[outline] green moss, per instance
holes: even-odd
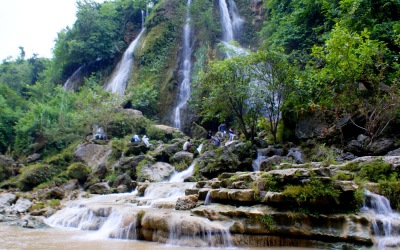
[[[356,172],[360,170],[361,168],[361,167],[358,163],[354,162],[350,162],[348,163],[344,166],[343,166],[339,169],[351,171],[353,172]]]
[[[141,161],[136,168],[136,175],[138,178],[141,174],[142,169],[144,165],[148,163],[148,160],[145,159]]]
[[[189,165],[184,161],[180,161],[182,162],[174,163],[174,167],[176,171],[182,171],[188,168]]]
[[[266,190],[274,192],[278,191],[282,191],[281,190],[278,186],[278,183],[274,176],[270,174],[264,174],[261,176],[266,183]]]
[[[26,191],[30,190],[34,187],[40,184],[48,181],[51,180],[52,176],[54,176],[54,173],[49,165],[41,164],[36,164],[24,168],[20,171],[23,171],[19,177],[20,186],[21,190]]]
[[[67,167],[66,174],[69,178],[74,179],[78,179],[78,181],[83,182],[85,182],[91,172],[91,171],[89,167],[82,163],[78,162],[79,163],[74,163]]]
[[[377,182],[381,180],[388,180],[392,178],[397,178],[397,173],[392,171],[392,166],[388,163],[380,161],[375,161],[371,162],[365,163],[360,164],[361,169],[360,172],[360,178],[369,180],[370,181]]]
[[[111,156],[113,160],[119,159],[124,151],[126,143],[126,141],[122,139],[123,140],[118,140],[114,139],[111,141],[111,145],[112,151],[110,156]]]

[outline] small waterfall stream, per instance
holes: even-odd
[[[87,199],[80,198],[79,200],[70,201],[68,205],[47,219],[46,223],[54,227],[70,227],[82,230],[89,230],[94,232],[91,237],[98,239],[111,238],[140,240],[145,238],[144,234],[148,234],[149,227],[144,230],[148,233],[143,233],[142,228],[143,224],[148,225],[155,222],[160,223],[160,226],[154,226],[153,238],[157,234],[159,230],[163,231],[161,235],[169,234],[167,241],[168,244],[187,246],[216,247],[232,247],[233,245],[230,233],[228,229],[230,225],[228,222],[211,221],[205,218],[194,216],[188,211],[179,211],[175,210],[175,205],[178,199],[185,195],[185,190],[195,187],[195,183],[182,181],[192,175],[195,163],[194,161],[187,170],[180,172],[174,174],[168,182],[154,183],[143,183],[147,186],[143,196],[139,196],[137,189],[130,193],[102,195],[97,195]],[[153,242],[158,239],[152,238]],[[198,149],[201,151],[201,144]]]
[[[180,67],[180,71],[182,72],[183,79],[180,85],[179,89],[179,93],[177,105],[174,112],[174,127],[181,129],[182,125],[181,124],[181,111],[186,105],[190,97],[191,90],[190,89],[191,79],[191,75],[192,61],[191,63],[192,51],[191,44],[192,32],[190,24],[190,10],[191,0],[187,0],[187,7],[185,17],[185,24],[183,30],[183,43],[182,58],[182,62]]]
[[[66,90],[74,90],[76,86],[75,85],[75,81],[81,76],[81,72],[86,65],[87,64],[83,64],[70,76],[64,84],[63,87]]]
[[[367,190],[365,192],[366,200],[363,210],[372,215],[374,219],[372,223],[373,232],[376,238],[375,243],[378,249],[400,249],[400,214],[393,212],[388,199],[383,196],[375,194]]]
[[[108,82],[105,87],[105,89],[113,93],[123,95],[125,91],[127,82],[128,82],[131,73],[132,67],[134,60],[134,51],[139,41],[145,30],[144,23],[144,16],[146,12],[142,11],[142,27],[141,31],[137,37],[133,40],[127,49],[124,53],[120,61],[117,65]]]

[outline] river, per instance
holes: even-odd
[[[21,227],[8,226],[4,223],[0,223],[0,250],[22,249],[26,250],[31,249],[55,249],[59,250],[61,249],[88,250],[92,249],[101,250],[105,249],[122,250],[130,250],[134,249],[147,250],[159,249],[178,250],[208,250],[211,248],[195,248],[174,246],[151,242],[130,240],[105,239],[97,237],[95,232],[76,230],[78,229],[58,228],[34,229],[21,228]],[[282,250],[304,250],[307,248],[289,248],[265,247],[263,248],[234,248],[240,250],[255,250],[259,249]]]

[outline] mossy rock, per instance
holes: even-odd
[[[36,164],[24,168],[22,169],[22,173],[19,177],[20,186],[21,190],[26,191],[30,190],[36,186],[42,183],[49,181],[53,177],[54,173],[49,165],[41,164]]]
[[[0,155],[0,182],[7,179],[12,176],[13,172],[12,170],[13,160],[4,156]]]
[[[85,182],[91,172],[89,167],[82,163],[78,162],[79,163],[70,164],[72,165],[68,166],[67,171],[66,170],[68,177],[70,177],[72,179],[78,179],[78,181],[83,182]]]

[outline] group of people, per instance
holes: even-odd
[[[152,145],[149,141],[149,138],[145,135],[144,134],[141,140],[140,137],[136,134],[131,138],[131,142],[137,142],[144,141],[142,142],[146,144],[146,146],[150,147]]]
[[[235,136],[236,136],[234,130],[231,128],[229,128],[228,132],[226,129],[226,125],[227,124],[223,123],[219,126],[218,125],[218,130],[214,137],[212,134],[212,131],[210,130],[207,135],[206,138],[210,140],[209,141],[211,144],[212,142],[217,146],[219,146],[221,142],[225,141],[227,132],[229,136],[228,141],[233,141]]]

